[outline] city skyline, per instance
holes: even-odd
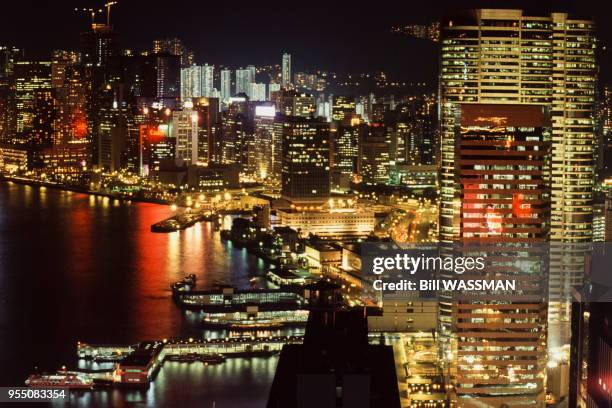
[[[607,82],[612,73],[606,45],[612,32],[599,5],[582,2],[469,1],[426,4],[321,5],[316,7],[203,5],[187,0],[179,5],[109,0],[103,4],[10,4],[12,13],[28,16],[19,38],[0,37],[0,238],[0,291],[6,304],[0,317],[0,350],[13,350],[0,380],[13,387],[0,389],[0,402],[21,397],[69,400],[82,407],[124,404],[136,396],[152,406],[203,406],[298,408],[305,405],[359,408],[457,408],[527,406],[539,408],[612,408],[612,313],[595,303],[610,300],[609,246],[612,241],[612,87]],[[185,366],[194,380],[178,398],[174,390]],[[235,391],[261,380],[255,395]],[[43,393],[49,387],[68,394]]]
[[[368,10],[342,3],[331,5],[298,8],[273,4],[262,7],[249,6],[240,3],[231,8],[218,5],[205,5],[189,0],[180,9],[158,6],[141,1],[120,3],[111,9],[111,23],[121,35],[123,47],[141,51],[150,50],[154,39],[179,37],[195,55],[197,63],[228,66],[234,69],[251,64],[262,66],[279,63],[277,55],[283,52],[293,54],[293,71],[314,71],[318,69],[342,73],[360,73],[384,71],[403,81],[424,82],[434,85],[437,78],[437,54],[435,45],[430,42],[406,37],[392,32],[393,27],[408,24],[428,24],[460,9],[484,7],[501,8],[524,8],[538,12],[548,10],[575,13],[588,8],[585,17],[595,17],[596,24],[606,7],[596,1],[579,2],[572,0],[539,2],[535,5],[525,0],[483,1],[476,0],[457,3],[445,0],[420,5],[416,7],[383,1],[378,7]],[[9,14],[28,15],[28,20],[10,19],[0,37],[0,41],[23,48],[29,57],[46,57],[51,49],[79,49],[79,39],[77,33],[87,31],[91,19],[88,12],[75,12],[74,8],[100,7],[103,11],[95,19],[102,24],[106,19],[106,12],[101,1],[76,1],[59,5],[47,1],[39,2],[12,3],[4,6]],[[612,43],[612,29],[605,22],[597,26],[598,38],[603,45]],[[134,18],[144,18],[155,30],[149,30],[139,24],[131,24]],[[415,51],[422,57],[418,64],[406,56]],[[42,37],[35,34],[47,30],[53,31],[55,35]],[[601,71],[605,82],[612,80],[606,69]],[[59,26],[52,23],[59,19],[64,22]],[[258,47],[243,47],[250,42]],[[602,58],[603,67],[607,68],[606,59]],[[187,8],[190,13],[180,13]],[[359,58],[367,48],[368,53]]]

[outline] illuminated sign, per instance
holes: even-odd
[[[275,107],[273,106],[256,106],[255,110],[255,114],[256,116],[269,117],[274,117],[276,113]]]

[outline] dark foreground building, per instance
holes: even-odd
[[[326,408],[338,407],[355,408],[400,407],[399,393],[392,348],[384,345],[368,345],[367,328],[367,319],[362,311],[340,309],[336,304],[337,297],[333,288],[323,288],[319,286],[313,290],[313,306],[308,321],[303,345],[284,345],[269,396],[267,408],[305,408],[309,407]]]

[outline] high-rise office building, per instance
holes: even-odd
[[[51,61],[47,60],[22,60],[15,62],[14,72],[16,112],[16,137],[18,142],[30,144],[34,147],[40,148],[51,145],[53,141],[54,95],[52,86]]]
[[[196,164],[198,161],[198,136],[199,132],[198,125],[199,119],[197,111],[190,108],[186,108],[172,112],[172,124],[170,128],[170,135],[175,141],[175,157],[186,161],[191,164]]]
[[[358,166],[361,177],[363,183],[370,185],[385,184],[389,183],[390,167],[390,150],[391,144],[390,135],[385,126],[379,123],[371,123],[367,127],[363,132],[362,138],[359,142],[359,157]]]
[[[453,17],[443,23],[441,70],[440,119],[441,136],[440,143],[440,181],[441,185],[440,238],[444,243],[462,240],[462,230],[457,222],[460,218],[465,196],[461,196],[458,172],[464,170],[463,162],[457,159],[457,128],[462,126],[458,112],[476,104],[499,104],[498,119],[504,121],[516,105],[543,106],[550,111],[550,152],[544,160],[550,162],[550,171],[545,175],[546,189],[550,191],[550,225],[547,229],[547,238],[565,245],[551,249],[549,273],[550,293],[547,339],[549,350],[559,350],[567,343],[569,311],[568,302],[558,301],[568,295],[563,293],[582,277],[584,266],[584,248],[579,245],[592,239],[593,177],[593,110],[595,83],[595,69],[593,21],[574,19],[563,13],[535,16],[528,16],[520,10],[483,9],[470,11]],[[510,162],[487,170],[486,163],[473,170],[485,176],[492,172],[507,169],[518,171],[518,163]],[[441,326],[448,320],[458,319],[458,311],[451,312],[441,306]],[[503,235],[519,230],[502,226],[510,212],[494,223]],[[482,398],[493,398],[495,386],[482,393]],[[528,165],[526,176],[533,177],[533,169]],[[475,390],[463,387],[466,396]],[[543,337],[547,329],[544,325],[541,332]],[[530,380],[525,383],[531,387],[534,383]],[[510,126],[507,121],[500,126]],[[510,175],[515,179],[520,173]]]
[[[180,60],[178,56],[167,54],[155,54],[150,57],[153,59],[153,66],[155,70],[156,78],[156,99],[164,106],[174,108],[179,106],[180,94],[181,89],[180,80]]]
[[[7,46],[0,46],[0,141],[7,141],[15,134],[15,121],[16,117],[14,93],[14,64],[17,59],[23,55],[23,51],[15,47]]]
[[[89,89],[84,67],[73,63],[62,67],[60,75],[54,76],[51,82],[55,82],[53,87],[55,94],[55,108],[56,114],[54,125],[54,144],[63,144],[76,141],[83,141],[88,139],[89,126],[87,118],[87,105],[89,93]],[[54,63],[52,61],[52,72]]]
[[[329,123],[315,119],[292,116],[286,116],[278,119],[282,124],[282,197],[292,203],[301,203],[313,205],[319,205],[324,203],[329,199],[330,186]]]
[[[281,78],[281,86],[285,88],[290,87],[291,83],[291,54],[283,53],[282,59]]]
[[[315,98],[312,94],[304,93],[300,93],[294,90],[285,90],[283,89],[278,92],[276,96],[276,101],[277,110],[283,114],[288,116],[313,117],[316,111],[316,105]]]
[[[253,154],[250,156],[253,163],[250,163],[251,173],[255,175],[258,179],[264,180],[273,175],[273,168],[274,146],[273,142],[274,136],[274,125],[276,112],[274,106],[270,105],[257,105],[255,108],[255,116],[254,120],[255,126],[255,131],[253,141]]]
[[[601,167],[600,178],[612,177],[612,88],[609,86],[605,86],[602,92],[599,110],[599,114],[600,142],[599,161],[600,159]]]
[[[117,35],[111,26],[96,24],[92,26],[92,30],[81,34],[81,61],[85,66],[92,67],[102,67],[106,65],[108,58],[119,54],[119,49],[117,41]]]
[[[589,20],[576,20],[563,13],[553,13],[548,16],[527,16],[520,10],[495,10],[483,9],[447,21],[443,26],[442,63],[441,69],[442,155],[442,221],[450,220],[456,210],[452,202],[453,144],[453,109],[459,104],[474,103],[529,104],[545,104],[551,107],[553,128],[552,153],[552,190],[551,239],[569,242],[582,242],[590,240],[591,235],[593,167],[593,114],[595,91],[595,66],[593,22]],[[454,234],[444,221],[441,227],[441,235],[444,240]]]
[[[356,113],[356,107],[355,98],[350,97],[346,96],[333,96],[332,115],[332,119],[336,121],[340,121],[344,123],[350,123],[350,121]]]
[[[218,98],[200,98],[194,101],[193,110],[198,114],[197,118],[198,122],[198,162],[202,163],[213,162],[220,162],[221,143],[221,139],[219,138],[220,124],[219,110],[220,102]]]
[[[487,294],[468,296],[457,299],[455,293],[441,292],[440,297],[440,334],[444,342],[450,337],[446,354],[449,358],[449,372],[454,377],[459,405],[482,404],[498,406],[503,403],[543,407],[545,393],[546,343],[547,306],[536,297],[547,284],[542,278],[546,272],[542,248],[537,246],[548,239],[549,229],[550,199],[547,181],[549,177],[551,125],[546,107],[539,105],[464,104],[457,108],[456,117],[454,160],[457,164],[454,173],[455,201],[458,207],[458,216],[453,220],[454,244],[480,245],[476,251],[486,246],[487,259],[491,260],[486,277],[519,279],[526,284],[516,291],[508,291],[503,298],[493,299]],[[519,273],[503,261],[503,257],[517,257],[524,256]]]
[[[247,98],[241,97],[235,97],[231,99],[227,110],[222,113],[221,141],[220,150],[220,162],[225,164],[236,163],[240,164],[241,171],[246,171],[248,166],[248,156],[249,138],[252,134],[249,128],[248,118],[249,108]]]
[[[359,160],[359,141],[363,138],[363,133],[366,128],[365,124],[356,123],[352,125],[336,125],[335,127],[333,122],[331,132],[331,172],[332,188],[340,190],[349,190],[351,181],[357,172],[357,167]]]
[[[227,69],[220,70],[220,98],[223,103],[228,103],[229,99],[231,96],[231,70]]]

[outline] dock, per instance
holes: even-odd
[[[77,347],[77,356],[80,361],[90,362],[97,357],[110,358],[118,358],[112,367],[95,370],[83,368],[68,371],[64,368],[54,373],[36,375],[40,377],[70,376],[80,379],[78,389],[90,388],[88,389],[118,387],[147,388],[166,362],[185,363],[222,364],[228,358],[268,357],[280,353],[284,344],[300,344],[303,340],[303,336],[256,337],[252,336],[210,339],[176,338],[141,342],[135,345],[98,345],[78,342]],[[32,382],[28,382],[29,387],[38,387]],[[76,388],[78,387],[66,384],[66,388]]]
[[[250,307],[256,307],[260,311],[277,311],[298,310],[306,308],[306,299],[302,295],[290,290],[276,289],[238,289],[231,287],[223,287],[219,289],[205,290],[187,290],[183,287],[177,287],[173,286],[173,297],[177,305],[185,309],[203,311],[213,313],[244,312]]]

